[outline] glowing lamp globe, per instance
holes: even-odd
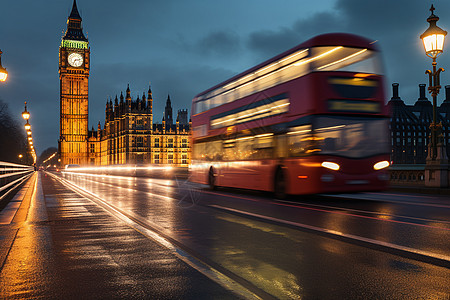
[[[30,114],[27,110],[27,108],[26,104],[27,104],[25,101],[25,109],[22,113],[22,117],[26,120],[28,120],[30,118]]]
[[[8,73],[5,68],[2,67],[1,62],[1,56],[2,52],[0,49],[0,81],[4,82],[5,81],[6,81],[8,74]]]
[[[31,125],[29,123],[27,119],[27,122],[24,127],[25,127],[25,130],[29,131],[31,129]]]
[[[439,19],[433,12],[435,10],[432,4],[430,11],[432,12],[432,13],[427,20],[429,23],[429,28],[419,37],[422,39],[426,55],[432,58],[436,58],[440,54],[443,52],[445,37],[447,32],[436,25],[436,23]]]
[[[7,72],[5,68],[4,70],[4,68],[0,66],[0,81],[4,82],[5,81],[6,81],[8,73]]]

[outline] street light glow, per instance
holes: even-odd
[[[31,125],[29,123],[27,118],[27,122],[24,127],[25,127],[25,130],[29,131],[31,129]]]
[[[0,81],[4,82],[5,81],[6,81],[8,74],[5,68],[2,67],[1,62],[1,56],[2,52],[0,49]]]
[[[25,100],[25,109],[22,113],[22,117],[26,120],[28,120],[30,118],[30,114],[27,110],[27,103]]]
[[[429,22],[429,27],[419,38],[422,39],[426,54],[428,56],[434,59],[443,52],[445,36],[446,36],[447,32],[436,25],[436,23],[440,18],[433,14],[435,9],[433,5],[430,7],[431,14],[426,21]]]

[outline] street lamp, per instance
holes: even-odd
[[[24,127],[25,127],[25,130],[29,131],[31,129],[31,125],[29,123],[27,118],[27,121]]]
[[[2,52],[0,49],[0,81],[4,82],[5,81],[6,81],[8,73],[5,68],[2,67],[1,62],[1,56]]]
[[[429,75],[429,85],[428,89],[432,96],[433,100],[433,120],[431,125],[430,123],[431,137],[428,150],[426,173],[426,182],[430,185],[443,186],[447,186],[447,178],[448,174],[442,165],[448,162],[442,140],[441,130],[442,124],[437,124],[436,116],[437,104],[437,96],[441,87],[440,84],[440,73],[445,70],[442,68],[437,69],[437,65],[436,58],[443,52],[445,36],[447,35],[447,32],[436,25],[436,22],[440,19],[434,13],[435,8],[431,4],[431,15],[426,19],[430,27],[419,37],[422,39],[426,55],[432,59],[433,70],[428,70],[424,73]]]
[[[30,114],[27,110],[27,103],[25,100],[25,109],[22,113],[22,117],[26,120],[28,120],[30,118]]]

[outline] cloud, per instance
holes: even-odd
[[[213,56],[223,57],[236,56],[241,51],[241,47],[240,38],[235,32],[231,31],[217,31],[209,34],[197,42],[195,49],[198,54]]]
[[[297,45],[316,35],[333,31],[345,31],[346,23],[340,16],[332,12],[317,12],[306,18],[300,19],[293,23],[291,27],[284,27],[274,30],[262,30],[251,33],[247,38],[247,51],[259,54],[260,57],[266,59],[272,57]]]

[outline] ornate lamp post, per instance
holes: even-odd
[[[35,149],[34,149],[32,136],[31,125],[29,124],[30,114],[27,110],[27,102],[25,102],[25,108],[23,112],[22,113],[22,117],[26,120],[26,124],[24,126],[27,134],[27,138],[31,154],[31,155],[33,159],[33,163],[36,163],[36,156]]]
[[[25,109],[22,113],[22,117],[26,120],[27,120],[27,124],[28,122],[29,117],[30,119],[30,114],[27,110],[27,105],[26,107],[27,102],[25,100]]]
[[[8,73],[5,68],[2,67],[1,62],[1,56],[2,52],[0,49],[0,81],[4,82],[7,78]]]
[[[428,89],[432,96],[433,100],[433,120],[430,126],[431,134],[428,150],[426,173],[426,185],[443,187],[448,185],[448,173],[447,166],[442,165],[449,162],[443,145],[441,132],[442,124],[437,124],[437,116],[436,112],[437,106],[437,96],[441,87],[440,84],[440,73],[445,70],[442,68],[437,69],[437,65],[436,58],[443,52],[445,36],[446,36],[447,32],[436,25],[436,23],[440,18],[433,14],[435,9],[433,5],[430,8],[431,14],[426,21],[429,22],[429,28],[419,37],[422,39],[426,55],[433,60],[432,64],[433,68],[432,71],[428,69],[425,73],[429,75],[429,85]]]

